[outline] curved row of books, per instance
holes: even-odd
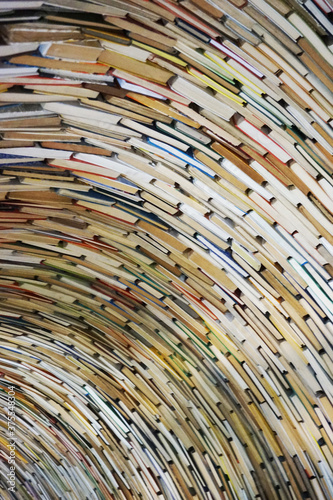
[[[333,0],[0,0],[0,500],[331,500],[333,496],[333,162],[333,50]]]

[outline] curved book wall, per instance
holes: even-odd
[[[18,1],[0,1],[0,441],[0,498],[23,500],[255,500],[329,500],[333,498],[332,382],[333,372],[333,207],[332,0],[80,0]]]

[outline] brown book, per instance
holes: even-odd
[[[232,30],[243,40],[245,40],[250,43],[256,46],[260,43],[261,39],[256,35],[248,30],[239,25],[239,23],[228,17],[224,23],[224,24],[228,29]]]
[[[328,240],[331,245],[333,245],[333,237],[322,225],[317,219],[314,212],[314,214],[313,214],[309,211],[302,205],[301,204],[298,208],[302,215],[304,215],[323,237]]]
[[[47,141],[41,142],[41,146],[45,148],[57,149],[70,151],[83,153],[100,155],[105,156],[111,156],[112,152],[103,148],[96,147],[87,145],[70,143],[63,143]]]
[[[266,181],[264,178],[249,166],[244,159],[232,151],[227,148],[228,147],[217,142],[214,142],[211,147],[215,151],[233,163],[256,182],[260,184]]]
[[[73,141],[80,142],[80,138],[78,136],[67,134],[63,131],[51,133],[53,132],[47,132],[34,131],[28,132],[17,132],[11,131],[13,132],[6,132],[2,135],[5,140],[12,139],[17,140],[38,141],[44,140],[59,141]]]
[[[139,77],[125,71],[115,69],[117,70],[112,70],[112,74],[114,77],[122,79],[131,84],[142,86],[142,87],[159,94],[168,99],[182,104],[189,105],[191,101],[183,96],[176,92],[172,89],[144,79],[144,78]]]
[[[71,85],[25,85],[24,87],[25,89],[34,91],[34,93],[42,94],[59,95],[59,99],[60,101],[62,96],[70,96],[77,99],[82,98],[95,98],[98,96],[98,92],[88,89]]]
[[[333,149],[333,140],[332,138],[318,123],[314,121],[312,124],[313,128],[328,142]]]
[[[97,60],[103,49],[95,47],[90,47],[86,45],[79,45],[72,43],[52,43],[44,55],[48,57],[71,59],[78,61],[91,62],[96,63]]]
[[[118,43],[124,45],[130,45],[130,39],[121,32],[107,28],[104,30],[93,29],[89,27],[90,28],[83,28],[82,30],[87,40],[91,39],[94,40],[96,39],[113,42]]]
[[[151,2],[147,2],[146,0],[131,0],[130,4],[131,3],[134,4],[142,8],[160,16],[161,19],[164,19],[173,22],[175,19],[175,15],[170,12],[164,8],[156,4]]]
[[[155,196],[148,192],[144,191],[143,190],[140,194],[141,198],[145,200],[151,205],[148,206],[155,205],[158,207],[162,210],[172,215],[174,215],[180,210],[176,207],[172,206],[161,199]],[[145,208],[146,204],[147,203],[143,203],[143,207]]]
[[[157,238],[157,240],[166,243],[179,252],[183,253],[188,247],[176,238],[170,234],[154,226],[143,220],[139,220],[136,225],[136,226]]]
[[[219,9],[212,5],[206,0],[191,0],[194,5],[195,5],[214,18],[218,19],[219,21],[223,16],[223,12]]]
[[[137,103],[130,100],[121,99],[116,97],[112,97],[106,99],[109,103],[118,106],[122,109],[127,110],[152,120],[158,120],[169,124],[173,121],[170,118],[163,115],[156,111]],[[140,94],[129,93],[127,97],[131,97],[132,94],[140,98]]]
[[[144,37],[148,39],[152,42],[156,42],[164,45],[172,49],[176,41],[176,40],[161,33],[151,29],[146,28],[135,22],[131,22],[127,19],[124,19],[117,17],[106,16],[105,20],[111,24],[130,32],[131,36],[135,34]]]
[[[171,123],[173,118],[174,119],[178,120],[192,127],[197,129],[200,125],[196,122],[177,112],[175,109],[160,101],[143,95],[141,94],[137,94],[133,92],[129,92],[127,97],[133,100],[142,104],[142,108],[146,109],[145,113],[151,113],[146,115],[148,116],[154,117],[160,121],[164,121],[166,123]]]
[[[49,21],[53,21],[59,23],[74,25],[87,26],[104,29],[108,29],[108,25],[101,23],[73,18],[75,17],[66,17],[66,15],[61,15],[63,14],[59,13],[56,15],[49,15],[45,16],[45,19]],[[117,27],[112,27],[112,30],[117,30]],[[121,30],[121,28],[118,29]]]
[[[62,61],[40,57],[36,56],[25,55],[21,56],[16,56],[10,59],[9,63],[15,64],[19,64],[29,66],[34,66],[42,68],[56,69],[69,71],[76,72],[82,72],[91,74],[95,73],[100,74],[105,74],[110,69],[106,66],[101,64],[87,63],[79,63],[67,61]]]
[[[8,24],[5,26],[1,26],[1,34],[7,43],[33,42],[52,41],[58,41],[67,40],[70,38],[74,40],[80,40],[84,38],[79,28],[43,23],[33,23],[33,29],[31,23],[18,23],[16,24]]]
[[[318,142],[314,143],[310,140],[306,139],[305,143],[309,144],[320,158],[322,162],[323,165],[325,165],[325,170],[331,172],[329,173],[333,174],[332,155]]]
[[[217,162],[213,160],[208,156],[200,151],[194,150],[194,155],[196,159],[204,164],[214,171],[218,176],[224,179],[232,184],[244,193],[248,190],[248,186],[239,180],[227,171]]]
[[[270,72],[274,74],[278,72],[279,70],[278,66],[268,57],[260,50],[260,46],[257,48],[246,42],[241,45],[241,49],[243,50],[253,58],[253,59],[258,61],[263,67],[268,69]]]
[[[74,182],[74,177],[70,177],[65,175],[57,175],[57,171],[52,174],[46,174],[44,173],[42,174],[34,172],[24,171],[15,171],[15,176],[20,177],[25,179],[22,180],[37,179],[49,179],[58,181],[73,182]],[[8,170],[3,170],[3,175],[12,175],[13,173],[12,171]]]
[[[58,95],[54,94],[55,95],[47,94],[38,94],[18,92],[5,92],[0,94],[0,103],[35,103],[52,102],[56,102],[60,99]],[[63,96],[61,97],[61,101],[73,101],[73,96]]]
[[[83,87],[100,93],[104,96],[115,96],[121,98],[127,97],[126,96],[128,92],[127,90],[112,86],[105,84],[106,85],[91,83],[83,83]]]
[[[317,66],[318,64],[322,70],[326,73],[329,78],[333,79],[333,69],[327,62],[306,38],[303,37],[298,40],[298,44],[305,53],[316,62]]]
[[[0,148],[23,147],[33,146],[35,145],[34,142],[31,142],[27,143],[26,141],[14,140],[0,140]]]
[[[141,35],[136,33],[130,33],[130,37],[134,40],[135,40],[149,46],[151,46],[162,51],[172,54],[176,53],[175,49],[171,47],[168,45],[163,44],[157,41],[147,37]]]
[[[293,92],[293,100],[300,103],[304,103],[304,109],[311,109],[323,120],[327,122],[332,118],[329,112],[329,108],[330,104],[326,107],[327,111],[325,111],[325,101],[321,96],[321,101],[324,101],[324,103],[318,104],[316,100],[314,100],[312,96],[314,94],[306,91],[297,83],[290,77],[285,73],[280,73],[279,78],[284,84],[281,86],[286,93]]]
[[[166,84],[167,82],[174,74],[151,63],[145,63],[117,53],[109,50],[104,50],[98,58],[98,62],[109,66],[112,68],[124,70],[152,81],[162,84]]]
[[[303,101],[296,92],[286,85],[284,84],[283,83],[280,87],[280,88],[290,99],[304,110],[306,110],[308,106],[307,106],[306,102]]]
[[[230,0],[230,4],[231,2],[235,7],[240,8],[242,8],[247,5],[247,0]]]
[[[292,185],[294,183],[290,179],[288,174],[290,169],[284,164],[276,159],[275,163],[275,157],[269,153],[264,157],[259,154],[251,148],[246,145],[242,146],[242,150],[248,154],[252,159],[256,161],[263,166],[267,170],[276,177],[284,184],[288,186]]]
[[[0,130],[21,128],[40,127],[55,127],[61,125],[61,120],[59,116],[39,116],[35,117],[16,118],[3,120],[0,121]]]
[[[72,200],[63,196],[59,196],[59,195],[48,190],[46,191],[31,191],[9,192],[6,197],[10,200],[19,200],[23,202],[24,205],[27,202],[41,204],[45,206],[52,205],[72,205]]]
[[[317,60],[314,60],[308,53],[304,52],[303,52],[299,57],[301,61],[302,62],[312,71],[331,92],[333,92],[333,84],[332,79],[328,77],[324,70],[317,64]]]
[[[283,30],[273,23],[270,19],[255,8],[249,5],[248,5],[242,10],[247,14],[255,20],[275,37],[281,43],[287,47],[293,52],[296,50],[296,44],[285,34]]]
[[[91,99],[81,99],[81,102],[92,108],[96,108],[112,113],[118,114],[127,117],[131,118],[135,120],[150,124],[154,121],[149,118],[124,108],[125,107],[120,107],[110,104]],[[125,102],[130,103],[130,102],[123,99],[120,99],[121,102]]]
[[[280,29],[272,22],[268,21],[268,19],[257,11],[256,9],[252,9],[253,15],[253,21],[257,18],[264,22],[264,25],[258,23],[254,23],[253,27],[253,31],[262,38],[265,43],[267,38],[274,37],[277,44],[285,48],[286,47],[292,54],[297,55],[301,52],[299,46]],[[247,7],[244,10],[246,11]],[[268,34],[268,36],[264,36]]]
[[[205,273],[207,273],[215,282],[215,280],[223,286],[229,290],[234,293],[237,289],[237,287],[228,277],[225,272],[214,265],[207,259],[200,255],[199,253],[192,251],[187,258]]]

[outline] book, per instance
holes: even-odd
[[[174,500],[331,499],[333,470],[332,393],[333,276],[332,85],[332,0],[94,0],[0,1],[0,418],[0,498],[25,499],[54,498],[116,500]]]

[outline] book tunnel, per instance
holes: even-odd
[[[0,500],[333,500],[333,162],[333,0],[0,0]]]

